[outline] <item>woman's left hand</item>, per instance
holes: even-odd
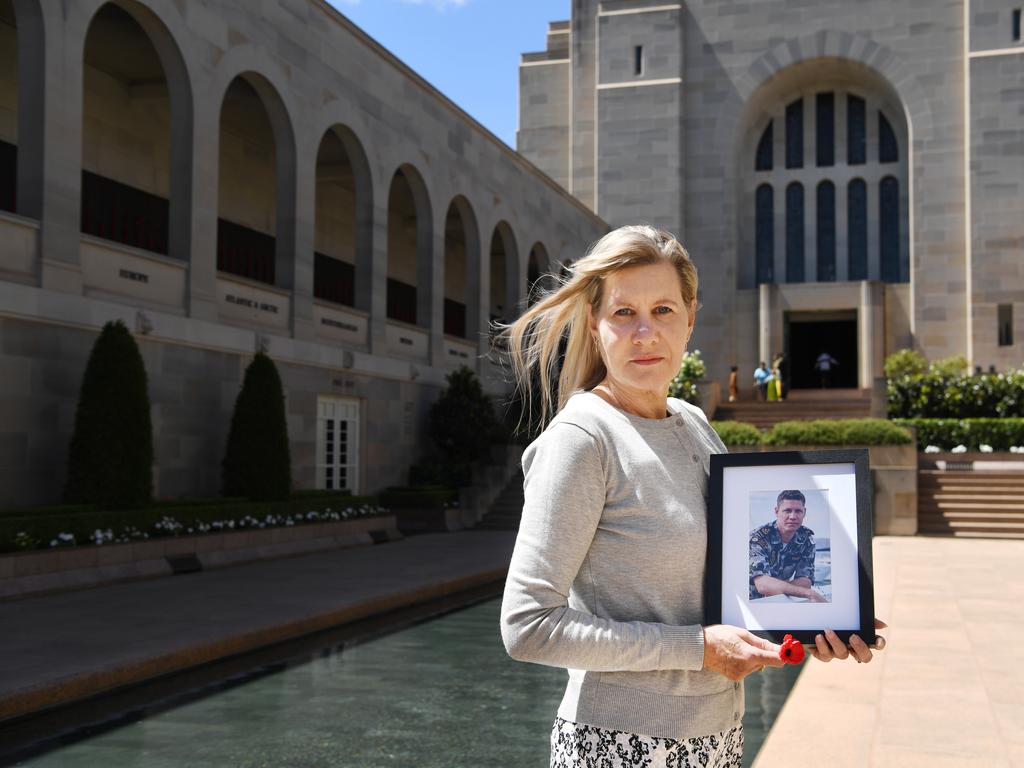
[[[873,657],[872,650],[881,651],[885,646],[885,639],[879,635],[874,645],[869,646],[856,634],[851,635],[849,646],[845,645],[832,630],[826,629],[824,633],[816,636],[814,645],[810,646],[810,653],[820,661],[828,662],[835,658],[842,660],[852,657],[859,663],[869,663]],[[875,629],[883,629],[887,627],[886,623],[876,618],[874,621]]]

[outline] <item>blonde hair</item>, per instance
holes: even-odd
[[[628,267],[669,262],[678,272],[683,300],[690,311],[696,311],[698,281],[696,268],[685,249],[671,234],[648,225],[629,225],[613,230],[592,245],[588,253],[567,267],[564,276],[548,275],[557,284],[511,324],[495,323],[495,346],[511,365],[517,395],[521,395],[528,424],[533,424],[534,397],[539,395],[541,412],[538,431],[563,407],[575,391],[593,389],[608,373],[588,326],[588,306],[597,314],[601,304],[603,283],[608,276]],[[567,334],[564,358],[559,372],[560,343]],[[556,405],[551,383],[558,375],[558,401]]]

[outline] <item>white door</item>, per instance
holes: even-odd
[[[318,400],[316,457],[316,488],[334,490],[347,489],[354,495],[359,495],[359,436],[360,432],[359,401],[355,398],[321,397]]]

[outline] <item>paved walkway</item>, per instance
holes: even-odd
[[[810,658],[758,755],[755,768],[800,768],[827,764],[833,768],[879,766],[946,768],[1024,768],[1024,541],[911,537],[879,537],[874,542],[877,615],[891,625],[884,633],[889,646],[867,666],[851,662],[822,664]]]
[[[219,570],[115,585],[0,604],[0,721],[177,670],[474,587],[504,579],[516,535],[511,531],[467,531],[409,537],[401,541],[261,562]]]

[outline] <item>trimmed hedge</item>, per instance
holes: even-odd
[[[317,499],[293,498],[279,502],[247,502],[234,499],[207,505],[157,505],[135,510],[98,510],[87,507],[73,508],[81,511],[69,514],[66,508],[55,507],[26,510],[24,515],[10,514],[0,517],[0,552],[7,552],[49,547],[51,541],[57,539],[61,533],[73,535],[76,545],[91,543],[95,531],[113,530],[115,541],[123,536],[131,540],[208,532],[210,523],[219,521],[227,525],[213,529],[218,531],[245,528],[272,527],[286,524],[290,516],[295,524],[324,521],[321,516],[349,508],[356,510],[349,518],[378,515],[378,497],[337,493]],[[165,518],[172,518],[181,526],[156,526]],[[359,512],[364,505],[373,511]],[[234,520],[235,527],[226,524]],[[23,534],[20,542],[15,538]],[[266,521],[269,515],[274,522]],[[36,542],[33,547],[26,542]],[[312,519],[307,516],[316,513]]]
[[[415,487],[395,486],[388,487],[379,497],[382,505],[391,508],[419,508],[442,509],[459,500],[459,490],[439,485],[424,485]]]
[[[756,446],[762,444],[762,435],[759,429],[753,425],[745,422],[731,421],[712,421],[711,426],[718,434],[723,443],[727,446]]]
[[[152,491],[153,438],[145,367],[136,341],[121,320],[106,323],[93,346],[83,374],[68,454],[67,473],[63,496],[66,504],[100,504],[107,508],[130,509],[150,503]]]
[[[978,451],[982,444],[990,446],[996,451],[1007,451],[1012,446],[1024,446],[1024,418],[931,419],[923,418],[894,420],[898,424],[915,427],[917,431],[917,436],[919,451],[931,445],[947,451],[958,445],[963,445],[969,450]]]
[[[860,419],[795,421],[779,422],[763,436],[764,445],[779,446],[801,445],[822,446],[859,445],[867,446],[900,445],[914,442],[911,434],[887,419]]]
[[[866,418],[861,419],[797,421],[779,422],[769,431],[763,433],[750,423],[727,421],[718,421],[710,423],[726,446],[755,446],[759,445],[782,446],[810,445],[815,446],[848,445],[874,446],[907,444],[914,440],[907,431],[887,420]]]
[[[246,368],[242,386],[235,402],[222,465],[222,495],[227,496],[243,496],[256,501],[283,501],[289,498],[292,482],[290,452],[287,429],[283,388],[277,368],[269,356],[259,351]]]
[[[1024,417],[1024,369],[1001,374],[954,375],[933,369],[922,375],[904,375],[887,380],[888,414],[890,418],[942,418],[946,419]]]

